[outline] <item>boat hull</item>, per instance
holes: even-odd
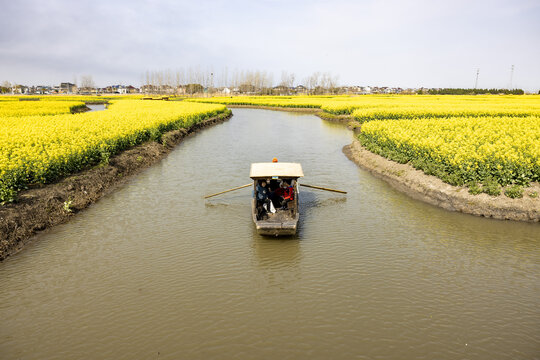
[[[292,221],[290,222],[282,223],[270,222],[258,221],[255,222],[257,233],[264,236],[291,236],[296,234],[297,230],[297,222]]]

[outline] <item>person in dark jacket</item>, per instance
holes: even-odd
[[[263,215],[271,210],[270,205],[270,191],[267,186],[266,180],[262,180],[258,182],[256,189],[256,195],[258,214],[260,219]]]
[[[257,200],[262,203],[263,203],[268,199],[269,195],[269,190],[267,186],[267,184],[265,180],[261,180],[257,185],[257,189],[256,187],[257,193]]]

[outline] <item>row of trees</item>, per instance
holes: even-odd
[[[347,93],[347,88],[338,87],[338,77],[333,75],[329,72],[315,72],[298,83],[296,74],[285,71],[281,73],[280,81],[274,87],[273,74],[265,71],[237,71],[229,72],[227,68],[215,74],[211,69],[203,70],[199,68],[189,68],[174,70],[146,71],[142,78],[142,91],[147,93],[166,94],[187,94],[214,93],[225,88],[232,93],[271,95],[308,94],[318,95]],[[508,94],[521,95],[525,93],[522,89],[477,89],[457,88],[423,89],[416,91],[420,94],[443,95]],[[96,88],[92,75],[83,75],[80,79],[78,90],[82,92],[93,92]],[[0,93],[6,94],[14,91],[13,87],[18,85],[5,81],[0,85]],[[77,84],[76,77],[73,82]]]
[[[146,71],[142,79],[144,91],[159,93],[175,93],[180,89],[187,94],[191,94],[202,91],[213,92],[217,89],[227,88],[243,93],[269,95],[277,93],[282,94],[291,93],[296,86],[296,74],[283,71],[276,87],[272,73],[264,71],[237,70],[230,72],[227,67],[216,73],[211,69],[204,70],[191,67],[172,70]],[[328,73],[316,72],[302,80],[307,93],[313,94],[332,93],[336,91],[338,77]]]

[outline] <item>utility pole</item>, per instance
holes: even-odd
[[[509,90],[512,90],[513,75],[514,71],[514,65],[512,65],[511,68],[510,81]]]
[[[476,74],[476,79],[474,89],[476,89],[478,84],[479,70],[479,69],[478,67]]]

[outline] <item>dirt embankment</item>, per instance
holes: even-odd
[[[533,183],[524,193],[523,199],[512,199],[502,195],[494,197],[485,194],[471,195],[466,188],[453,186],[445,183],[436,177],[427,175],[409,165],[397,163],[370,152],[363,147],[356,139],[352,144],[344,147],[343,151],[347,157],[363,168],[369,171],[374,175],[382,179],[398,190],[414,198],[451,211],[456,211],[491,218],[535,222],[540,222],[540,198],[532,198],[526,194],[535,191],[540,194],[540,183]]]
[[[40,231],[65,222],[72,216],[90,205],[111,191],[130,176],[135,174],[157,162],[168,154],[184,137],[205,127],[222,122],[230,118],[233,114],[223,114],[197,124],[188,129],[174,130],[163,135],[161,143],[151,141],[135,147],[110,158],[109,163],[100,165],[68,177],[56,183],[46,185],[40,188],[31,189],[20,193],[17,203],[0,206],[0,261],[24,248],[34,234]]]
[[[73,114],[78,113],[83,113],[91,110],[90,108],[86,106],[88,104],[83,104],[85,105],[76,106],[71,109],[71,113]]]

